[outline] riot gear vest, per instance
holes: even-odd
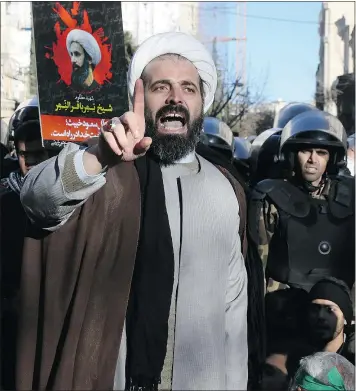
[[[323,277],[331,276],[345,281],[351,289],[355,279],[355,231],[354,208],[354,182],[352,178],[345,178],[339,177],[331,181],[329,194],[326,200],[316,199],[287,181],[270,179],[260,182],[253,191],[250,208],[250,231],[253,238],[258,240],[258,229],[257,224],[263,204],[264,199],[275,206],[278,212],[278,221],[275,227],[273,236],[269,244],[269,251],[267,261],[266,276],[276,281],[287,284],[292,287],[302,288],[309,291],[312,286]]]

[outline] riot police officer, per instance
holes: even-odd
[[[250,153],[251,145],[246,139],[239,137],[234,137],[234,145],[233,162],[236,168],[242,175],[245,181],[247,182],[249,177],[249,157]]]
[[[28,100],[27,100],[19,105],[11,117],[5,134],[2,135],[3,139],[4,146],[2,151],[1,162],[1,178],[7,178],[10,173],[18,169],[19,167],[14,145],[14,140],[15,130],[22,124],[26,122],[31,120],[35,120],[39,121],[39,117],[38,100],[36,96]]]
[[[201,137],[201,142],[206,145],[223,155],[231,162],[233,158],[234,148],[235,142],[233,133],[229,126],[224,122],[214,117],[204,117],[203,130]]]
[[[304,112],[314,110],[318,110],[316,107],[306,103],[294,102],[283,107],[279,112],[274,121],[274,127],[261,133],[253,140],[250,155],[251,186],[255,186],[259,182],[264,179],[273,178],[281,178],[284,174],[278,161],[277,160],[279,149],[280,137],[282,130],[292,118]]]
[[[354,237],[355,233],[354,208],[354,178],[339,176],[339,170],[346,162],[347,136],[341,122],[330,114],[317,110],[309,110],[294,117],[284,128],[281,135],[279,151],[279,160],[284,166],[289,175],[286,179],[268,179],[258,183],[252,194],[249,207],[249,233],[254,242],[258,244],[260,257],[265,260],[265,278],[277,282],[277,286],[270,286],[267,290],[275,290],[280,283],[293,287],[308,290],[323,277],[330,276],[343,280],[351,287],[354,283],[355,259]],[[267,237],[267,244],[261,241]]]
[[[16,165],[6,178],[2,178],[0,184],[0,230],[1,288],[1,305],[2,309],[1,326],[1,343],[3,359],[1,363],[1,383],[2,389],[15,389],[16,338],[17,316],[17,301],[19,290],[22,260],[22,252],[25,233],[29,221],[24,211],[19,197],[24,177],[28,171],[32,167],[48,158],[47,152],[42,146],[37,99],[35,98],[20,105],[11,118],[9,124],[9,140],[13,142],[17,157]],[[6,162],[7,158],[0,163]]]
[[[247,191],[248,187],[246,177],[245,178],[246,167],[240,164],[236,164],[236,160],[234,159],[235,141],[233,132],[227,124],[219,119],[214,117],[204,117],[203,130],[200,139],[200,143],[197,147],[196,151],[199,153],[201,147],[208,147],[215,156],[215,160],[221,167],[229,167],[229,170],[239,182],[242,186],[245,192]]]
[[[0,184],[0,192],[3,193],[5,188],[19,195],[24,177],[30,168],[45,160],[49,157],[48,152],[42,145],[39,117],[38,103],[37,96],[19,105],[19,106],[10,119],[9,124],[9,142],[12,142],[15,150],[18,164],[16,169],[8,174],[8,178],[2,178]]]
[[[20,104],[15,111],[11,117],[9,122],[8,129],[9,133],[8,138],[9,142],[14,141],[15,130],[23,123],[31,120],[35,120],[39,121],[39,114],[38,99],[36,95],[34,97]]]
[[[292,102],[283,107],[275,118],[274,124],[274,128],[282,129],[286,126],[288,122],[296,116],[304,112],[312,110],[318,110],[316,107],[307,103],[296,102]]]
[[[253,187],[259,182],[264,179],[281,177],[281,173],[276,159],[278,155],[281,129],[277,128],[273,128],[265,131],[258,135],[253,142],[250,149],[249,163],[250,171],[250,185]]]

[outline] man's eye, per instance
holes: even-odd
[[[163,91],[167,89],[167,86],[158,86],[153,90],[156,91]]]
[[[191,87],[186,87],[185,90],[190,93],[195,93],[195,89]]]

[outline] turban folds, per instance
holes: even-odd
[[[153,59],[166,54],[178,54],[193,63],[204,83],[205,100],[204,101],[204,112],[206,113],[212,104],[217,85],[217,73],[215,65],[210,54],[203,44],[192,36],[181,32],[169,32],[155,35],[144,41],[139,47],[135,53],[131,61],[128,73],[128,84],[130,99],[133,100],[134,88],[136,80],[140,78],[144,69]]]
[[[98,44],[94,37],[89,33],[83,30],[77,29],[73,29],[75,30],[71,30],[67,37],[66,42],[68,53],[70,52],[70,47],[73,42],[76,42],[82,46],[83,48],[92,59],[92,63],[96,66],[101,60],[101,52]]]

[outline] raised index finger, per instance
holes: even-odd
[[[143,81],[142,79],[138,79],[135,84],[134,94],[133,107],[133,112],[137,115],[144,120],[144,90]]]

